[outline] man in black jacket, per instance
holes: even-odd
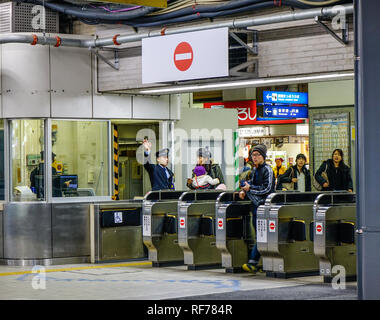
[[[172,171],[166,166],[168,166],[169,158],[168,160],[169,149],[167,148],[162,149],[156,152],[156,156],[157,164],[150,164],[149,157],[151,149],[151,143],[145,138],[143,144],[145,149],[144,154],[145,159],[144,163],[144,167],[149,174],[151,185],[153,191],[158,190],[165,190],[170,189],[174,190],[174,175]]]
[[[252,160],[253,166],[250,180],[244,182],[244,186],[241,186],[241,190],[238,196],[242,199],[244,199],[246,195],[252,202],[252,214],[253,224],[256,234],[256,221],[257,217],[256,214],[258,206],[263,205],[267,196],[274,192],[275,180],[273,170],[265,161],[267,149],[265,145],[255,145],[250,151],[250,159]],[[242,266],[243,270],[250,272],[255,272],[261,255],[257,249],[257,238],[256,243],[250,254],[248,263]]]
[[[276,189],[279,190],[284,190],[283,183],[293,184],[293,190],[297,190],[302,192],[311,191],[311,179],[310,172],[305,165],[307,160],[305,155],[301,153],[297,155],[296,160],[296,165],[289,167],[286,172],[278,177],[278,181]]]

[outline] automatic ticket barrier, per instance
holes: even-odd
[[[177,212],[178,206],[178,200],[184,191],[151,191],[144,197],[142,209],[143,215],[143,241],[148,250],[148,255],[153,267],[157,267],[171,265],[180,265],[184,263],[184,255],[182,249],[178,246],[177,224],[178,216]]]
[[[253,230],[251,222],[251,201],[243,200],[239,199],[238,192],[223,192],[218,198],[216,204],[216,223],[215,227],[216,231],[216,247],[220,250],[222,259],[222,266],[225,268],[226,272],[240,272],[242,269],[242,265],[248,261],[248,255],[251,245],[253,245]]]
[[[92,257],[93,262],[99,262],[121,260],[129,260],[146,258],[147,254],[143,244],[142,233],[142,223],[141,218],[142,200],[131,200],[127,201],[99,203],[93,205],[94,215],[94,246],[94,253]]]
[[[178,245],[182,248],[184,255],[184,262],[190,270],[204,269],[208,268],[221,267],[221,252],[216,248],[215,231],[215,202],[222,191],[200,190],[185,192],[180,198],[178,204]]]
[[[265,205],[260,206],[257,211],[257,223],[256,225],[258,249],[262,256],[263,262],[263,269],[269,277],[287,278],[298,276],[319,275],[318,263],[318,259],[314,254],[314,249],[312,240],[310,236],[310,225],[313,219],[313,205],[315,200],[319,193],[311,192],[281,192],[269,195],[266,201]]]
[[[330,283],[335,274],[343,275],[344,271],[346,281],[352,281],[356,280],[356,251],[355,238],[356,216],[356,198],[355,194],[346,192],[342,193],[331,192],[331,193],[322,194],[315,199],[314,210],[314,254],[319,258],[319,270],[325,281]]]

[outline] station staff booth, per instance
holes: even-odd
[[[142,205],[143,196],[151,189],[149,177],[142,165],[143,150],[142,141],[147,136],[154,146],[151,161],[155,163],[155,150],[165,147],[171,148],[170,165],[175,174],[175,186],[177,190],[186,189],[186,181],[196,163],[196,149],[207,144],[220,162],[228,188],[233,188],[235,172],[233,130],[237,128],[237,112],[233,110],[198,110],[181,108],[180,95],[148,96],[136,96],[124,94],[99,94],[96,85],[96,60],[90,50],[76,48],[41,46],[31,46],[27,44],[2,44],[0,48],[0,111],[1,115],[0,146],[0,263],[11,265],[55,264],[89,262],[133,258],[120,248],[120,252],[110,245],[119,243],[128,227],[135,227],[130,241],[139,241],[138,259],[145,255],[142,249],[141,215],[137,214]],[[112,235],[101,228],[113,228],[120,238],[112,238],[108,244],[102,243]],[[125,213],[129,210],[135,214],[130,225],[125,225]],[[119,218],[125,228],[117,229]],[[221,134],[216,135],[211,131],[216,127]],[[101,219],[102,212],[107,212],[107,219]]]

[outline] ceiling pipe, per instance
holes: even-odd
[[[145,38],[190,32],[228,27],[232,29],[239,28],[243,28],[262,25],[301,20],[310,19],[317,17],[333,17],[342,12],[347,15],[353,13],[353,3],[352,4],[344,5],[330,7],[300,10],[292,12],[248,18],[233,19],[213,24],[207,24],[194,26],[174,28],[164,28],[160,30],[152,31],[138,34],[126,35],[123,36],[118,34],[110,38],[86,40],[67,38],[39,36],[34,34],[22,35],[15,34],[7,35],[0,35],[0,44],[11,43],[25,43],[33,45],[39,44],[42,45],[52,45],[56,47],[63,46],[89,48],[103,47],[116,45],[120,45],[124,43],[139,41]]]

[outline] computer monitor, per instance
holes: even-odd
[[[62,191],[65,195],[75,194],[77,193],[78,183],[78,176],[76,175],[61,175],[60,178],[60,187]]]

